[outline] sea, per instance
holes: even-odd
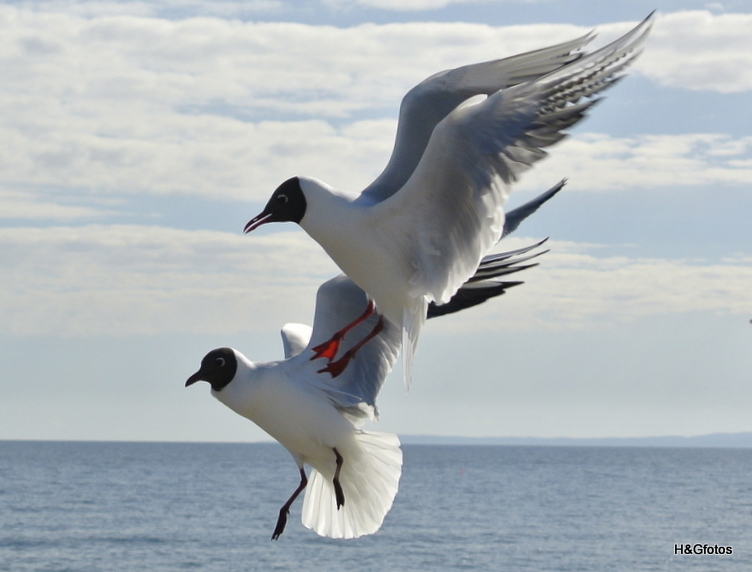
[[[283,570],[332,572],[477,570],[542,571],[752,571],[752,449],[431,445],[404,445],[404,465],[399,494],[381,529],[375,535],[349,540],[322,539],[300,524],[300,500],[295,504],[285,532],[278,541],[270,541],[279,508],[297,486],[299,474],[289,454],[275,443],[230,444],[0,441],[0,571],[206,571]]]

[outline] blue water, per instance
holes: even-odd
[[[299,475],[289,455],[276,444],[208,444],[0,442],[0,571],[194,571],[274,570],[371,571],[481,570],[548,571],[752,570],[752,449],[697,449],[457,446],[404,445],[404,470],[399,495],[378,534],[349,541],[322,539],[301,526],[297,502],[285,532],[278,542],[269,541],[279,508],[296,486]],[[732,555],[675,555],[675,544],[731,546]]]

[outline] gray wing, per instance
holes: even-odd
[[[531,252],[543,244],[547,238],[530,246],[484,257],[475,274],[465,282],[446,304],[438,305],[432,302],[428,306],[427,319],[435,318],[470,308],[485,302],[494,297],[504,294],[509,288],[522,284],[522,281],[515,281],[499,280],[500,277],[515,273],[538,265],[538,263],[524,264],[548,251]]]
[[[595,37],[592,33],[575,40],[503,59],[465,66],[437,73],[428,78],[410,90],[402,100],[395,144],[391,157],[386,168],[372,184],[362,192],[373,202],[379,202],[390,196],[402,187],[412,174],[427,146],[435,126],[464,101],[477,95],[488,95],[519,84],[537,79],[579,59],[583,54],[578,51]]]
[[[540,195],[518,207],[506,213],[503,231],[501,237],[502,239],[516,230],[523,221],[529,216],[535,212],[546,202],[555,195],[563,188],[567,181],[566,179],[562,179],[559,183]]]
[[[328,394],[330,398],[340,409],[354,417],[377,417],[375,401],[387,375],[392,369],[401,348],[401,329],[384,319],[384,326],[380,333],[359,350],[342,373],[337,378],[326,372],[309,375],[305,377]],[[313,348],[329,340],[332,335],[363,314],[369,302],[368,295],[343,274],[324,282],[318,289],[312,334],[306,348],[293,359],[301,360],[301,365],[317,372],[326,365],[326,359],[309,360],[313,354]],[[348,332],[340,347],[337,358],[369,334],[377,324],[380,315],[375,314]]]
[[[312,328],[305,324],[293,323],[289,323],[282,326],[281,333],[283,343],[285,358],[286,360],[301,353],[309,344],[312,332]]]

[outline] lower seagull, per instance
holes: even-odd
[[[300,473],[300,484],[280,510],[271,540],[277,540],[285,529],[290,508],[298,496],[306,489],[302,512],[302,524],[320,535],[335,538],[353,538],[377,532],[393,503],[401,477],[402,457],[399,439],[395,434],[361,430],[365,419],[377,420],[376,396],[399,354],[402,341],[401,330],[376,312],[355,325],[341,344],[342,357],[337,360],[338,367],[322,366],[316,358],[315,348],[359,315],[368,300],[367,294],[343,274],[323,283],[318,289],[313,328],[302,324],[286,324],[282,329],[285,360],[262,363],[253,362],[233,348],[220,348],[211,351],[202,359],[200,369],[185,382],[186,387],[200,381],[209,382],[213,396],[238,414],[251,420],[284,446],[294,458]],[[534,266],[528,261],[544,252],[536,250],[544,240],[528,247],[485,257],[474,276],[466,282],[446,305],[429,305],[428,319],[473,307],[522,282],[498,280],[503,276]],[[561,188],[561,183],[536,199],[509,213],[507,220],[510,231]],[[306,475],[305,464],[311,467],[310,475]]]

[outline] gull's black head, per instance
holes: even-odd
[[[196,373],[189,377],[185,384],[186,388],[187,387],[199,381],[205,381],[209,383],[214,391],[220,391],[230,383],[235,376],[237,369],[237,358],[234,351],[230,348],[219,348],[208,353],[202,360],[200,368]]]
[[[294,177],[284,182],[275,190],[263,211],[257,216],[247,223],[244,229],[244,233],[248,233],[254,230],[263,224],[270,222],[292,222],[299,223],[305,214],[307,205],[306,199],[300,185],[299,177]]]

